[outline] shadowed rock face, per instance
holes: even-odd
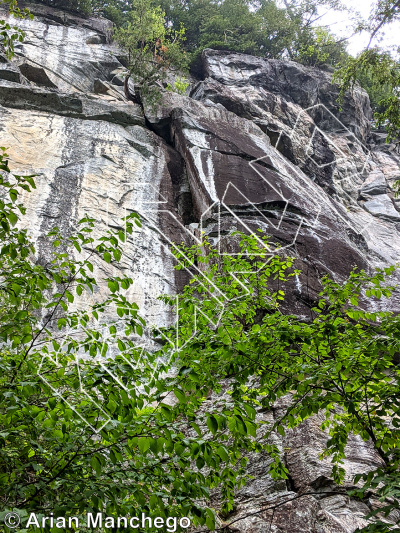
[[[55,225],[68,234],[86,212],[98,221],[96,232],[121,225],[120,218],[134,209],[143,215],[144,227],[127,243],[122,267],[136,280],[129,296],[137,302],[150,323],[165,324],[172,318],[155,298],[162,293],[176,293],[187,278],[174,272],[169,246],[171,242],[188,242],[202,230],[216,243],[221,237],[224,252],[233,249],[228,236],[232,230],[253,231],[259,227],[296,259],[302,273],[294,283],[285,306],[292,312],[306,316],[319,290],[318,278],[325,273],[342,280],[354,266],[368,269],[400,260],[400,212],[392,187],[399,174],[399,158],[392,146],[384,145],[378,134],[370,132],[371,112],[367,95],[359,89],[345,97],[342,111],[337,104],[338,91],[328,73],[289,62],[271,61],[235,53],[207,50],[203,54],[204,79],[192,84],[190,97],[166,93],[157,109],[146,109],[125,100],[122,84],[124,75],[123,56],[110,41],[110,24],[105,20],[80,18],[57,10],[34,5],[35,20],[22,22],[27,38],[16,47],[17,57],[11,62],[0,56],[0,146],[9,146],[12,170],[37,174],[37,191],[24,197],[28,210],[27,224],[37,244],[39,261],[48,256],[47,232]],[[268,456],[252,457],[249,469],[256,479],[239,491],[231,532],[351,533],[362,524],[368,506],[332,492],[328,463],[320,462],[318,455],[326,439],[315,418],[277,441],[286,451],[286,461],[291,478],[287,484],[268,477]],[[373,469],[381,462],[369,444],[354,439],[349,442],[345,484],[349,486],[352,473]],[[279,404],[274,412],[257,414],[264,419],[279,418]],[[98,261],[95,268],[106,275],[110,266]]]

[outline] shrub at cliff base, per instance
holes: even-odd
[[[54,248],[44,264],[34,262],[35,249],[26,230],[17,229],[25,210],[18,200],[21,190],[30,191],[35,179],[12,174],[4,150],[0,158],[2,198],[0,205],[0,505],[4,513],[17,510],[24,520],[30,511],[44,514],[50,509],[57,517],[102,512],[110,516],[186,516],[212,530],[234,507],[234,490],[247,482],[246,466],[250,452],[267,452],[271,458],[270,475],[280,479],[288,476],[276,439],[315,414],[323,415],[322,427],[330,434],[323,455],[332,460],[332,475],[340,491],[347,439],[351,433],[371,442],[383,461],[381,469],[355,478],[361,481],[352,496],[362,498],[368,491],[382,498],[382,513],[398,507],[399,461],[400,317],[388,311],[368,312],[368,300],[390,298],[394,288],[384,282],[394,271],[394,266],[370,275],[356,270],[343,285],[324,277],[322,291],[306,322],[280,311],[287,283],[295,273],[294,260],[276,251],[271,257],[269,239],[263,235],[239,235],[241,252],[236,256],[221,256],[209,245],[175,249],[179,269],[202,264],[203,275],[193,278],[180,297],[179,343],[174,326],[154,333],[163,336],[166,344],[157,351],[144,350],[139,342],[145,325],[137,306],[125,296],[134,280],[124,275],[95,279],[93,272],[96,261],[117,266],[121,260],[124,240],[133,238],[133,227],[141,224],[136,213],[121,222],[121,228],[93,239],[94,220],[84,216],[76,233],[64,237],[55,229],[48,235]],[[288,395],[293,399],[278,421],[267,423],[256,414],[272,408],[278,399]],[[72,308],[77,296],[93,294],[100,283],[109,289],[104,299],[79,310]],[[206,507],[211,489],[220,489],[223,499],[219,511]],[[371,531],[388,531],[381,512],[381,525],[375,521]],[[173,406],[167,404],[168,396],[177,399]],[[110,358],[111,344],[118,348]]]

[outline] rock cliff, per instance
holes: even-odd
[[[342,280],[355,265],[366,269],[400,260],[400,205],[393,195],[393,182],[400,178],[399,157],[394,146],[384,144],[380,135],[370,131],[371,111],[367,95],[360,88],[347,95],[340,110],[337,102],[338,90],[331,82],[331,73],[288,62],[262,59],[228,52],[206,50],[203,54],[203,79],[193,81],[188,96],[166,93],[156,110],[126,102],[122,86],[124,55],[111,43],[111,24],[101,19],[84,19],[42,6],[32,5],[35,20],[21,22],[27,39],[16,46],[16,58],[11,62],[0,56],[0,145],[9,147],[12,170],[36,174],[37,192],[26,196],[29,228],[38,246],[38,258],[46,256],[46,232],[55,226],[69,232],[86,212],[97,220],[97,232],[120,225],[119,218],[133,210],[140,212],[146,224],[127,245],[123,267],[130,271],[135,282],[130,295],[139,305],[150,323],[163,324],[171,318],[156,297],[160,294],[178,292],[184,280],[176,274],[168,244],[199,238],[202,230],[225,252],[230,250],[227,236],[232,229],[251,231],[259,227],[295,256],[303,273],[295,280],[289,304],[291,311],[305,316],[319,289],[318,280],[325,272]],[[329,465],[318,459],[325,437],[314,420],[287,435],[282,443],[291,477],[289,483],[273,481],[267,474],[268,458],[260,456],[251,461],[250,471],[256,479],[238,493],[237,509],[228,520],[237,520],[229,531],[297,533],[350,533],[365,523],[362,517],[375,502],[356,503],[344,495],[330,495]],[[368,444],[354,438],[349,445],[345,487],[354,472],[374,468],[380,461]],[[300,496],[305,492],[313,493],[282,505],[289,496]],[[279,417],[279,404],[276,411],[259,416]],[[109,267],[99,261],[96,266],[102,273]],[[271,503],[281,504],[275,511],[265,510]]]

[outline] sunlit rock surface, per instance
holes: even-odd
[[[138,210],[145,224],[126,244],[122,266],[135,280],[129,294],[151,324],[169,323],[171,316],[156,298],[163,293],[176,294],[184,280],[174,269],[169,244],[201,237],[202,230],[227,253],[232,249],[228,234],[234,229],[252,231],[261,226],[289,255],[294,255],[303,273],[296,278],[285,305],[290,311],[306,317],[319,291],[318,279],[327,272],[340,281],[356,266],[368,269],[400,260],[400,201],[393,196],[393,183],[400,178],[399,157],[393,145],[385,145],[381,132],[370,132],[371,112],[366,94],[358,89],[346,96],[341,111],[337,103],[338,90],[331,82],[331,73],[288,62],[270,61],[239,54],[208,50],[203,53],[203,78],[192,82],[189,96],[166,93],[156,110],[127,102],[123,94],[124,56],[112,43],[110,22],[98,19],[85,19],[35,4],[35,20],[21,22],[27,39],[16,47],[16,58],[11,62],[0,56],[0,146],[8,146],[13,171],[36,174],[37,191],[24,197],[28,214],[26,222],[38,249],[38,261],[48,257],[47,232],[56,225],[68,235],[86,213],[97,220],[96,233],[100,235],[110,227],[121,227],[121,217]],[[244,533],[352,533],[365,523],[363,517],[377,502],[356,502],[339,493],[330,479],[329,463],[318,458],[327,436],[319,430],[318,419],[313,419],[283,438],[276,434],[276,441],[282,448],[290,475],[288,483],[272,480],[268,474],[269,458],[262,455],[252,458],[249,469],[255,480],[239,491],[236,508],[226,522],[234,522],[229,530]],[[345,485],[348,489],[352,474],[374,468],[381,463],[370,445],[354,438],[348,444]],[[98,258],[94,260],[99,273],[106,277],[113,269]],[[274,412],[258,414],[265,420],[278,419],[280,406]]]

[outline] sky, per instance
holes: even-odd
[[[323,25],[328,25],[333,32],[341,37],[350,37],[352,34],[351,21],[348,13],[338,12],[329,12],[317,22]],[[388,26],[384,33],[380,46],[388,47],[396,45],[400,46],[400,21],[396,21]],[[351,37],[348,41],[348,50],[352,55],[356,55],[369,43],[369,35],[365,32]],[[357,11],[366,19],[370,13],[372,8],[376,0],[346,0],[345,4],[350,8]]]

